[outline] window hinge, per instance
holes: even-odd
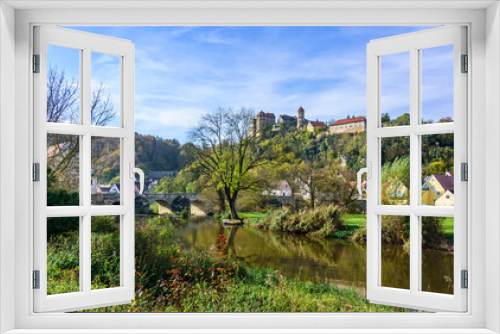
[[[461,163],[461,181],[468,181],[468,164],[466,163]]]
[[[40,289],[40,271],[38,270],[34,270],[32,276],[33,274],[32,280],[33,278],[33,286],[32,284],[33,289]]]
[[[466,270],[461,270],[461,288],[463,289],[467,289],[468,287],[468,271]]]
[[[33,57],[33,73],[40,73],[40,55],[36,54],[34,54]]]
[[[468,73],[468,55],[462,54],[461,57],[461,73]]]
[[[38,182],[40,181],[40,165],[39,163],[35,163],[34,162],[32,171],[33,175],[33,181]]]

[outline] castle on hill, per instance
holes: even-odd
[[[308,131],[312,132],[317,128],[326,128],[327,124],[318,120],[312,121],[305,118],[305,111],[302,106],[298,108],[296,117],[284,114],[279,116],[277,120],[274,113],[265,113],[262,109],[252,121],[252,125],[249,134],[252,135],[261,136],[266,128],[272,131],[279,131],[279,125],[286,124],[295,124],[297,130],[305,129]],[[337,121],[329,125],[329,131],[331,134],[338,133],[361,132],[366,130],[366,117],[355,117],[349,118],[350,117]]]

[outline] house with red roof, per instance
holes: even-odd
[[[355,117],[339,120],[329,125],[329,129],[331,134],[340,133],[354,133],[366,131],[366,117]]]

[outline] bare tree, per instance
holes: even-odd
[[[321,191],[323,195],[323,200],[330,203],[333,202],[346,212],[350,212],[354,210],[356,206],[358,198],[356,184],[356,176],[353,171],[341,166],[335,162],[331,162],[326,166],[324,168],[324,181],[321,187]]]
[[[238,219],[236,204],[238,194],[242,191],[256,188],[262,183],[262,179],[252,177],[249,172],[267,162],[268,153],[259,150],[256,135],[249,132],[254,114],[253,110],[242,108],[238,110],[219,108],[214,111],[203,115],[198,125],[191,130],[189,134],[192,141],[196,144],[193,148],[197,161],[202,173],[210,177],[217,190],[222,190],[229,205],[232,219]]]
[[[79,123],[79,84],[74,78],[68,79],[64,70],[59,71],[57,67],[50,67],[47,77],[47,122],[64,123]],[[117,113],[114,107],[110,94],[106,94],[106,89],[102,82],[93,89],[91,101],[91,124],[97,126],[106,126],[115,118]]]
[[[293,167],[293,171],[296,179],[295,182],[300,190],[308,197],[310,206],[314,211],[318,197],[321,193],[324,186],[325,180],[324,169],[315,167],[311,162],[303,162]]]
[[[79,93],[79,83],[74,78],[68,79],[64,70],[60,70],[56,67],[50,67],[47,76],[47,122],[60,123],[79,123],[80,118],[79,105],[80,94]],[[51,149],[51,153],[48,157],[48,166],[53,174],[65,175],[69,169],[74,169],[78,164],[79,140],[79,136],[63,135],[50,135],[47,139],[47,144]],[[102,83],[96,86],[92,92],[91,103],[91,125],[102,126],[108,125],[115,118],[116,114],[110,95],[106,94],[104,85]]]

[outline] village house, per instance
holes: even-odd
[[[441,206],[453,206],[454,200],[454,178],[453,174],[447,172],[443,175],[437,174],[433,174],[425,178],[424,183],[422,187],[422,205],[434,206],[439,204]],[[439,198],[445,196],[442,200]]]
[[[408,205],[408,201],[409,195],[408,188],[401,182],[397,180],[391,182],[386,182],[382,184],[382,204],[393,205]]]
[[[290,185],[287,180],[283,180],[279,182],[277,187],[273,189],[264,191],[263,193],[264,195],[268,195],[286,197],[290,197],[294,194]]]
[[[435,201],[435,206],[454,206],[454,190],[452,189],[448,189],[444,194]]]
[[[366,131],[366,117],[355,117],[339,120],[329,125],[329,129],[331,134],[338,133],[353,133],[362,132]]]

